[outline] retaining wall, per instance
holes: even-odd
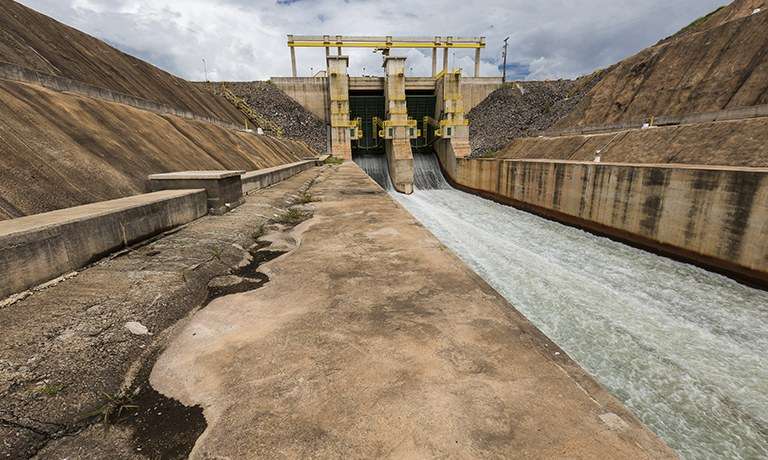
[[[328,90],[327,77],[273,77],[269,80],[282,91],[320,119],[328,123],[329,119],[328,110]]]
[[[750,168],[678,165],[655,165],[537,160],[470,160],[458,158],[452,180],[461,188],[556,219],[681,257],[761,283],[768,281],[768,168]]]
[[[69,208],[0,222],[0,299],[50,280],[79,268],[109,253],[161,232],[196,219],[207,213],[206,194],[205,190],[174,190],[156,192]]]
[[[291,177],[303,171],[311,168],[316,165],[317,160],[307,160],[269,168],[266,168],[245,173],[241,176],[243,193],[267,187]]]

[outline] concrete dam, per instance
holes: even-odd
[[[265,81],[208,81],[186,81],[11,0],[0,0],[0,313],[0,458],[509,458],[748,459],[768,457],[768,162],[765,146],[768,118],[767,11],[763,0],[738,0],[623,61],[572,80],[511,82],[490,73],[487,37],[287,35],[285,75]],[[367,75],[356,50],[378,53],[376,76]],[[297,53],[317,52],[322,68]]]

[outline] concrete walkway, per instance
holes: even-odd
[[[261,267],[271,278],[261,289],[218,298],[198,312],[173,340],[152,370],[151,381],[156,390],[189,404],[201,404],[209,426],[192,451],[192,458],[362,457],[671,458],[673,453],[491,288],[463,264],[351,162],[324,173],[310,190],[317,201],[315,216],[295,229],[297,249]]]

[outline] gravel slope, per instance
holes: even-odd
[[[323,122],[271,83],[267,81],[253,81],[251,82],[227,82],[223,83],[236,95],[242,98],[255,110],[283,128],[286,137],[303,141],[319,153],[326,152],[326,130]]]
[[[511,82],[490,94],[485,100],[471,110],[468,115],[470,122],[470,140],[473,156],[479,156],[500,150],[514,139],[531,135],[548,128],[573,110],[587,92],[599,81],[601,73],[597,72],[591,75],[572,80]]]

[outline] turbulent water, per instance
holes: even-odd
[[[366,153],[355,153],[353,156],[353,160],[359,167],[385,190],[390,191],[395,191],[390,178],[387,164],[386,155],[379,153],[380,154]]]
[[[768,348],[768,293],[743,286],[725,277],[618,243],[450,188],[440,174],[434,155],[415,159],[415,194],[408,196],[392,192],[393,196],[473,269],[616,396],[684,458],[768,458],[768,361],[764,353]]]

